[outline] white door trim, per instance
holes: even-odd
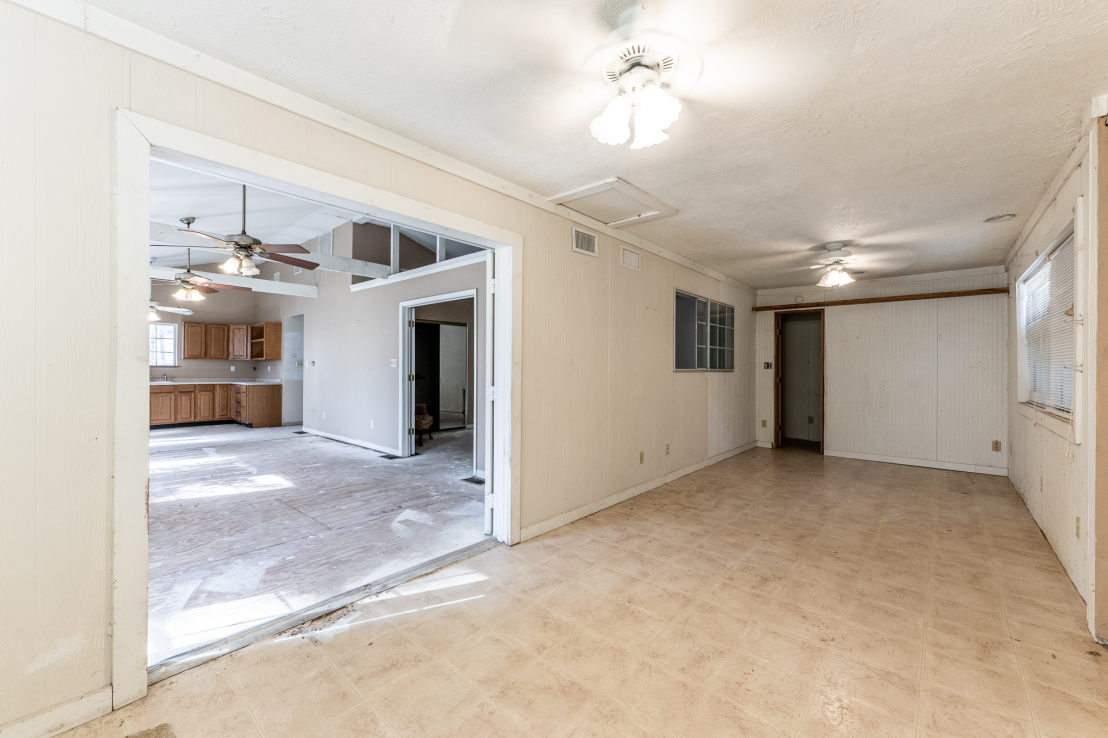
[[[113,710],[146,695],[147,675],[148,564],[147,495],[149,452],[147,305],[149,297],[149,163],[151,156],[213,172],[258,186],[276,188],[316,201],[332,202],[355,212],[378,216],[487,248],[511,263],[511,248],[523,245],[523,235],[383,190],[118,108],[115,129],[115,190],[113,200],[113,299],[114,383],[112,444],[111,665]],[[499,300],[493,317],[499,349],[495,360],[505,365],[487,365],[486,374],[511,377],[512,301]],[[509,394],[495,409],[494,425],[511,424],[511,403]],[[508,504],[512,493],[509,475],[498,479],[499,505]],[[510,468],[508,460],[493,459],[493,469]],[[509,345],[503,345],[505,330]]]

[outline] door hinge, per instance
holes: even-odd
[[[410,381],[410,382],[415,380],[415,375],[413,374],[409,374],[408,377],[408,381]]]
[[[488,290],[490,294],[496,294],[497,280],[495,279],[489,279],[487,285]]]
[[[408,435],[414,435],[414,428],[409,428],[408,433]]]
[[[495,386],[489,386],[486,391],[487,399],[494,402],[497,400],[497,394]]]
[[[410,328],[415,326],[415,321],[413,320],[409,320],[408,323],[408,327],[410,327]]]

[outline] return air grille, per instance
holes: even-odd
[[[598,256],[598,239],[596,234],[573,227],[572,244],[572,249],[577,252],[593,256]]]

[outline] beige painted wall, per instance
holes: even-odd
[[[21,278],[0,293],[0,340],[16,361],[0,362],[3,386],[18,389],[0,394],[0,413],[20,420],[0,430],[6,472],[0,492],[0,666],[0,727],[96,691],[111,683],[110,642],[112,503],[114,495],[142,496],[142,490],[112,490],[112,422],[114,386],[112,232],[113,115],[118,107],[359,182],[522,234],[524,246],[513,256],[516,358],[513,387],[512,480],[519,493],[522,527],[532,532],[570,519],[753,441],[753,334],[749,293],[653,253],[644,253],[642,273],[620,267],[617,241],[603,233],[598,259],[569,252],[570,220],[549,211],[129,50],[74,27],[0,0],[0,162],[0,222],[5,223],[5,265]],[[722,300],[737,307],[736,373],[676,375],[672,372],[672,300],[675,287]],[[352,434],[359,420],[328,404],[328,409]]]

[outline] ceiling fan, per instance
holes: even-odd
[[[306,249],[296,244],[265,244],[260,240],[248,235],[246,231],[246,186],[242,185],[242,230],[240,234],[223,237],[191,229],[191,225],[196,219],[191,217],[181,218],[186,227],[179,230],[218,242],[221,246],[203,247],[198,248],[231,251],[231,257],[219,267],[226,273],[247,276],[252,276],[261,273],[253,260],[257,258],[275,261],[310,270],[318,268],[316,263],[282,255],[289,253],[311,253]]]
[[[846,262],[852,255],[850,251],[844,249],[845,244],[841,242],[832,242],[825,245],[826,253],[819,259],[820,263],[808,268],[813,269],[825,269],[826,271],[817,284],[822,287],[837,287],[846,285],[855,281],[846,270]]]
[[[149,303],[149,321],[155,321],[159,319],[158,312],[164,312],[185,315],[190,315],[194,312],[185,308],[178,308],[161,306],[158,302],[151,300]]]
[[[176,284],[181,288],[173,294],[175,298],[186,301],[200,301],[205,299],[204,295],[217,293],[216,287],[223,289],[253,291],[248,287],[213,283],[211,280],[191,272],[191,248],[187,248],[187,262],[186,271],[175,274],[173,280],[167,280],[152,278],[152,282]]]

